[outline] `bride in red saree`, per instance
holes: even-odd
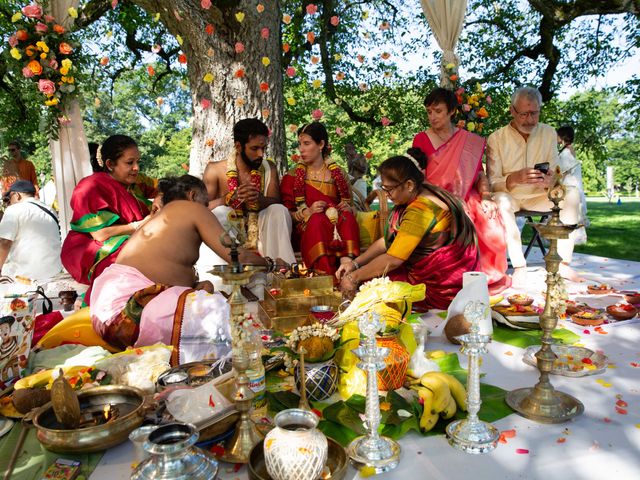
[[[294,241],[299,247],[306,267],[321,274],[333,275],[343,259],[353,258],[359,254],[359,229],[352,210],[352,198],[349,183],[344,172],[329,156],[328,134],[324,125],[318,122],[314,122],[299,128],[298,135],[301,160],[296,167],[283,176],[280,189],[283,203],[290,211],[295,224]]]
[[[446,190],[464,201],[466,212],[475,226],[480,253],[480,270],[487,275],[490,294],[497,294],[511,285],[510,277],[506,274],[507,266],[505,229],[496,206],[492,199],[488,181],[483,169],[482,159],[487,141],[480,136],[454,126],[452,119],[458,104],[456,96],[452,91],[442,88],[435,88],[424,100],[431,127],[425,132],[420,132],[414,137],[413,146],[423,151],[428,159],[425,171],[425,181]]]
[[[99,160],[105,170],[82,179],[74,189],[70,202],[73,212],[71,223],[71,229],[62,246],[61,259],[65,268],[77,282],[90,285],[84,301],[89,304],[91,286],[94,281],[107,267],[115,262],[118,253],[129,236],[143,224],[149,217],[151,202],[147,199],[155,197],[156,191],[155,181],[139,173],[139,164],[140,154],[134,140],[124,135],[115,135],[107,139],[98,151]]]

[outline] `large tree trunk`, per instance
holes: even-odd
[[[281,69],[280,12],[279,1],[272,0],[213,1],[209,10],[201,7],[201,0],[132,0],[153,15],[160,13],[160,18],[171,34],[183,40],[182,47],[186,56],[193,104],[192,142],[190,156],[190,173],[200,177],[207,162],[225,159],[233,146],[232,131],[233,124],[242,118],[257,117],[264,121],[271,130],[268,155],[278,164],[284,159],[285,143],[283,101],[283,79]],[[244,44],[244,51],[238,54],[235,47],[239,43]],[[204,79],[207,74],[213,74],[213,81],[209,83]],[[261,37],[264,28],[268,29],[268,40]],[[263,57],[269,58],[269,66],[263,66]],[[214,30],[210,35],[207,31],[207,25],[212,25]],[[261,13],[257,9],[258,2],[265,7]],[[262,91],[261,85],[268,84],[268,91]],[[245,15],[241,22],[236,15],[240,13]],[[236,75],[239,70],[244,70],[244,76]]]

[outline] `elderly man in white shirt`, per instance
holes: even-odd
[[[515,214],[518,210],[549,211],[552,205],[547,196],[548,187],[553,183],[553,173],[558,162],[557,137],[555,128],[538,122],[542,101],[539,90],[529,87],[521,87],[513,93],[510,109],[512,119],[510,123],[490,135],[487,144],[487,169],[494,200],[498,205],[505,225],[508,254],[514,268],[513,281],[514,286],[522,286],[526,279],[526,260],[523,255],[520,231],[516,223]],[[576,189],[569,187],[564,200],[561,204],[561,220],[568,224],[577,224],[580,199]],[[572,258],[574,238],[558,241],[558,251],[563,260],[560,269],[561,275],[572,280],[579,280],[577,274],[568,266]]]
[[[3,275],[11,277],[21,276],[41,283],[50,279],[62,271],[62,266],[60,258],[61,246],[61,241],[58,221],[56,216],[49,207],[34,198],[36,190],[33,184],[26,180],[17,180],[9,189],[3,199],[9,203],[0,222],[0,267]]]

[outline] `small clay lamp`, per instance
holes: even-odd
[[[58,295],[60,300],[60,304],[62,305],[64,311],[73,311],[75,302],[78,297],[77,291],[71,290],[67,290],[65,291],[60,291]]]

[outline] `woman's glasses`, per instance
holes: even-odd
[[[401,182],[400,182],[393,186],[387,186],[381,185],[380,187],[387,195],[391,195],[393,191],[397,189],[397,188],[405,183],[406,183],[407,179],[406,179]]]

